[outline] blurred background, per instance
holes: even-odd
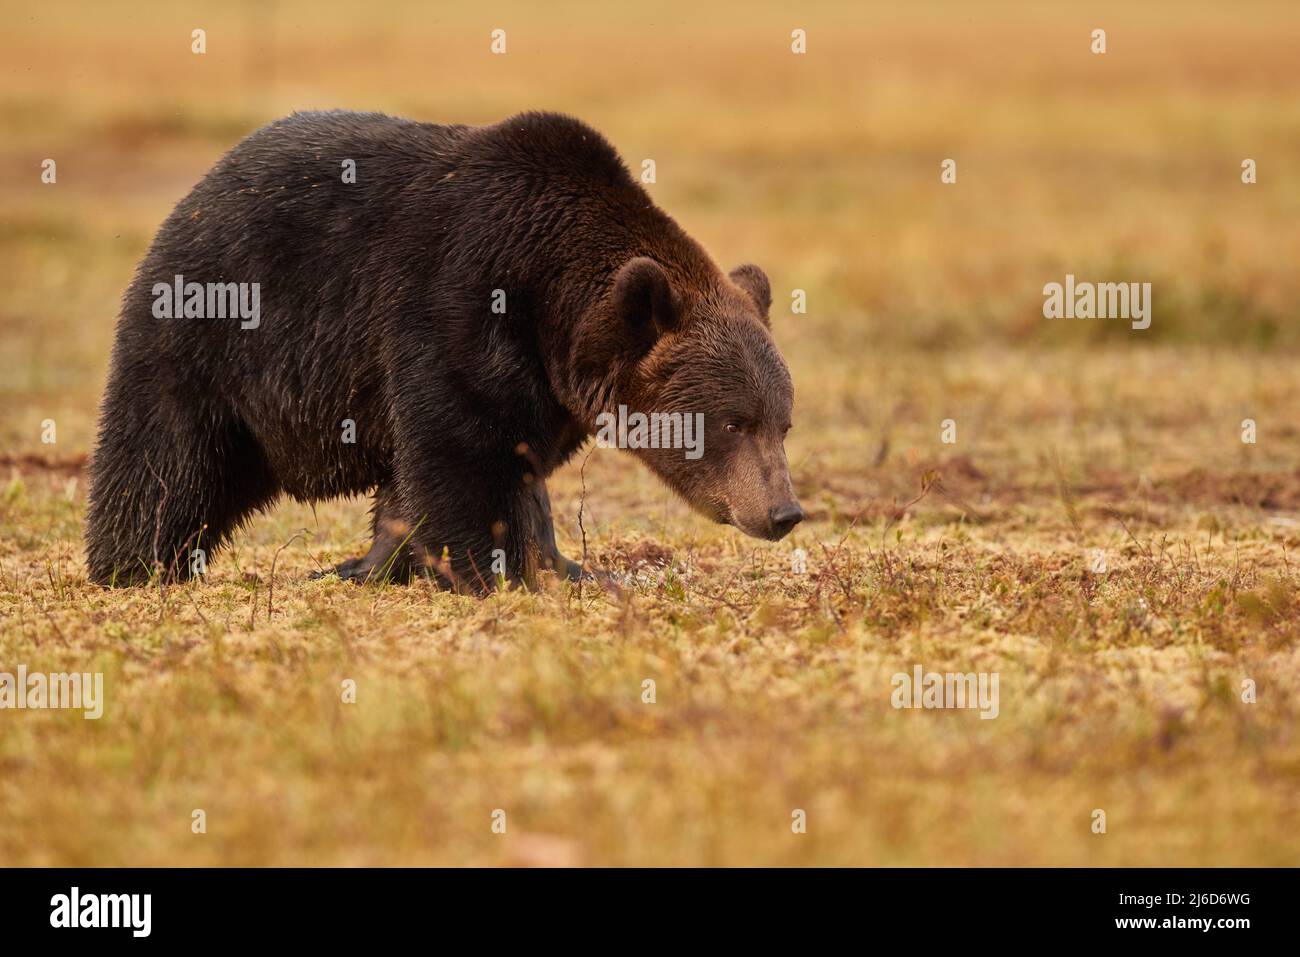
[[[0,292],[2,448],[34,452],[46,413],[63,423],[63,448],[86,447],[120,294],[161,219],[220,155],[251,130],[294,109],[374,109],[434,122],[491,123],[526,108],[570,111],[605,132],[633,168],[653,157],[659,176],[652,195],[725,264],[753,259],[770,272],[779,313],[795,287],[808,292],[808,313],[778,323],[783,348],[819,379],[800,398],[836,385],[842,372],[862,387],[859,417],[882,412],[858,372],[897,350],[983,350],[1002,362],[1012,350],[1120,348],[1143,380],[1180,373],[1151,365],[1160,346],[1277,356],[1300,341],[1295,315],[1300,259],[1300,72],[1295,55],[1300,23],[1294,4],[1253,2],[1225,11],[1222,3],[843,3],[718,5],[668,1],[617,8],[588,3],[513,4],[257,2],[205,3],[5,3],[0,41],[3,204],[0,238],[10,280]],[[1070,272],[1081,279],[1153,282],[1153,326],[1137,334],[1119,322],[1043,320],[1042,285]],[[1242,185],[1239,165],[1248,156],[1258,163],[1258,184]],[[941,187],[940,161],[957,160],[958,182]],[[42,185],[40,162],[57,160],[58,184]],[[490,53],[490,32],[506,29],[507,54]],[[1089,52],[1094,28],[1107,30],[1107,54]],[[794,28],[807,30],[807,54],[790,53]],[[191,53],[191,30],[206,30],[207,53]]]
[[[0,663],[101,665],[122,708],[115,723],[28,714],[0,735],[0,860],[9,863],[1294,863],[1299,832],[1300,602],[1291,555],[1300,544],[1300,55],[1300,7],[1293,2],[1036,2],[604,3],[0,2]],[[80,556],[85,474],[120,296],[160,222],[218,157],[258,126],[294,110],[375,109],[430,122],[491,123],[528,108],[570,112],[602,130],[634,170],[654,159],[653,197],[726,267],[753,260],[772,278],[774,333],[792,368],[797,397],[789,460],[809,520],[788,543],[765,550],[700,520],[624,456],[598,450],[586,467],[585,533],[600,564],[651,577],[625,605],[508,595],[478,605],[417,591],[302,582],[309,571],[365,549],[367,502],[280,507],[254,521],[205,583],[167,594],[88,589]],[[888,708],[889,675],[917,663],[1003,672],[1002,717],[902,715]],[[1070,273],[1082,281],[1152,283],[1153,323],[1043,319],[1043,286]],[[581,480],[576,462],[551,483],[560,540],[576,558]],[[534,843],[491,843],[486,809],[508,805]],[[341,719],[333,681],[364,673],[370,710]],[[226,838],[191,841],[189,811],[216,807]],[[813,811],[807,841],[789,844],[790,807]],[[1269,689],[1256,710],[1236,700],[1243,674]],[[1087,830],[1097,805],[1117,822],[1104,842]],[[660,678],[658,711],[639,703],[643,676]],[[788,575],[790,546],[807,550],[810,575]],[[1111,562],[1100,580],[1082,564],[1098,548]],[[956,160],[957,183],[940,183],[942,160]],[[807,54],[791,53],[792,30],[806,30]],[[57,183],[41,183],[43,160],[57,161]],[[1256,161],[1258,183],[1241,182],[1243,159]],[[1092,30],[1105,29],[1107,53],[1092,54]],[[191,53],[192,30],[206,31],[206,54]],[[506,54],[491,53],[492,30],[505,30]],[[1243,419],[1256,420],[1258,441],[1242,443]],[[807,313],[790,311],[794,289],[806,291]]]
[[[978,420],[983,438],[1027,415],[1046,429],[1082,413],[1109,425],[1108,407],[1121,412],[1141,446],[1144,416],[1185,414],[1193,446],[1202,423],[1232,438],[1231,417],[1296,398],[1268,369],[1300,341],[1295,309],[1300,248],[1300,106],[1295,5],[1251,2],[1226,13],[1221,4],[854,3],[717,5],[667,2],[618,10],[592,4],[286,3],[14,3],[4,0],[0,240],[10,279],[0,291],[0,445],[10,456],[49,451],[40,447],[40,420],[56,418],[65,454],[87,450],[120,294],[161,219],[214,161],[251,130],[295,109],[370,108],[434,122],[493,122],[527,108],[570,112],[603,130],[634,169],[654,158],[659,177],[650,192],[725,265],[753,259],[770,273],[780,314],[795,288],[807,291],[807,315],[780,315],[776,332],[796,371],[806,428],[833,427],[814,441],[815,450],[848,449],[919,421]],[[1043,284],[1072,273],[1081,280],[1153,282],[1152,329],[1134,333],[1124,322],[1043,320]],[[962,374],[930,403],[926,386],[960,350]],[[1230,351],[1259,372],[1208,374]],[[974,405],[961,385],[974,376],[997,387]],[[1239,165],[1248,157],[1258,163],[1257,185],[1243,186]],[[940,185],[940,161],[957,160],[957,185]],[[492,29],[506,29],[507,55],[490,53]],[[807,55],[790,53],[791,30],[806,30]],[[57,160],[57,185],[40,182],[40,162]],[[1106,29],[1108,53],[1092,55],[1091,30]],[[193,29],[208,33],[204,56],[190,52]],[[998,407],[1013,386],[1027,391]],[[1031,394],[1048,381],[1057,395]]]

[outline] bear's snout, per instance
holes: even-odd
[[[768,537],[774,541],[785,537],[798,524],[805,518],[804,514],[800,506],[797,502],[792,501],[775,507],[770,510],[768,518]]]

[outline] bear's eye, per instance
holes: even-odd
[[[724,426],[725,431],[730,433],[737,434],[742,431],[742,427],[739,423],[732,421],[734,422],[727,422]]]
[[[783,436],[789,433],[792,427],[791,423],[783,426],[782,431]]]

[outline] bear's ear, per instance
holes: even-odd
[[[648,350],[660,336],[677,326],[678,312],[667,276],[659,264],[647,257],[634,257],[619,269],[614,281],[613,299],[615,315],[621,319],[638,345],[638,351]]]
[[[729,279],[747,293],[754,302],[764,322],[770,325],[769,314],[772,301],[769,281],[763,270],[755,265],[746,263],[736,267],[729,275]]]

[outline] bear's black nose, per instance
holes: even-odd
[[[769,513],[769,521],[773,539],[778,539],[783,537],[791,531],[805,517],[798,503],[790,502],[773,508]]]

